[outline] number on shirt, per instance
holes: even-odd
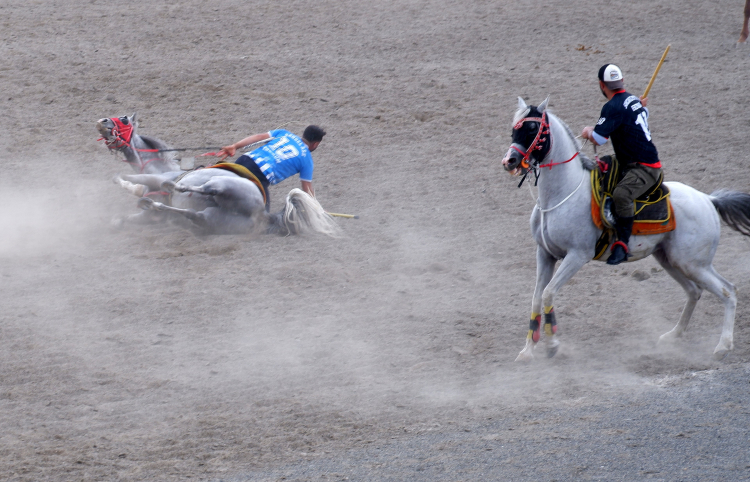
[[[275,143],[269,144],[269,148],[274,151],[274,157],[277,164],[287,159],[292,158],[300,154],[299,150],[295,146],[291,144],[283,145],[290,141],[285,137],[281,137],[283,138]]]
[[[638,116],[636,120],[636,124],[640,125],[643,130],[646,137],[648,141],[651,141],[651,136],[648,125],[646,113],[645,112],[641,112]]]

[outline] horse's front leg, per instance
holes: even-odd
[[[525,346],[516,359],[516,361],[531,361],[533,358],[533,351],[540,337],[540,330],[542,307],[542,292],[552,278],[557,260],[543,249],[541,246],[537,246],[537,262],[536,283],[533,297],[530,324]]]
[[[554,298],[561,287],[575,275],[591,258],[591,254],[586,252],[581,251],[571,250],[567,254],[552,278],[543,288],[541,296],[548,357],[552,357],[556,354],[559,347],[559,341],[556,336],[557,326],[553,305]],[[527,361],[533,358],[525,355],[531,355],[531,350],[526,351],[530,344],[532,349],[534,344],[533,337],[533,331],[530,329],[526,347],[522,351],[516,361]],[[539,309],[538,305],[532,308],[534,311]],[[538,284],[542,279],[538,277]],[[533,312],[532,317],[537,318]],[[531,336],[531,342],[528,340]]]
[[[149,190],[147,186],[143,184],[136,184],[125,180],[118,174],[113,178],[113,182],[129,192],[129,193],[138,197],[143,197]]]
[[[149,191],[159,191],[163,182],[172,181],[181,175],[182,173],[178,171],[175,172],[168,172],[157,174],[134,174],[118,176],[114,179],[115,183],[122,185],[122,182],[126,182],[133,185],[144,185]]]

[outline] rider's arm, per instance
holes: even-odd
[[[302,190],[306,192],[313,197],[315,197],[314,191],[312,183],[313,182],[301,180],[301,184]]]
[[[600,135],[594,131],[592,131],[591,136],[592,140],[596,145],[600,146],[606,143],[608,140],[607,138]]]
[[[241,140],[237,142],[232,145],[235,149],[240,149],[251,144],[265,140],[270,138],[270,135],[267,131],[266,133],[256,134],[252,135]]]
[[[217,155],[223,160],[227,158],[235,155],[236,150],[252,144],[258,142],[265,140],[270,138],[270,134],[266,132],[266,133],[255,134],[245,138],[229,146],[225,146],[219,151]]]
[[[600,135],[593,130],[596,129],[592,126],[588,126],[583,129],[581,136],[586,139],[598,146],[602,145],[606,143],[608,139]]]

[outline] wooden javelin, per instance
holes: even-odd
[[[671,45],[670,43],[666,48],[653,74],[644,93],[641,97],[646,97],[650,91],[651,88],[664,61],[670,49]]]
[[[346,214],[336,213],[327,212],[326,214],[330,215],[330,216],[347,218],[354,219],[359,219],[359,216],[357,215]]]

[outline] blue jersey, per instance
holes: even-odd
[[[301,181],[312,181],[314,165],[310,151],[301,138],[286,130],[281,129],[268,132],[272,139],[265,145],[250,152],[249,156],[253,159],[271,184],[276,184],[299,173]]]

